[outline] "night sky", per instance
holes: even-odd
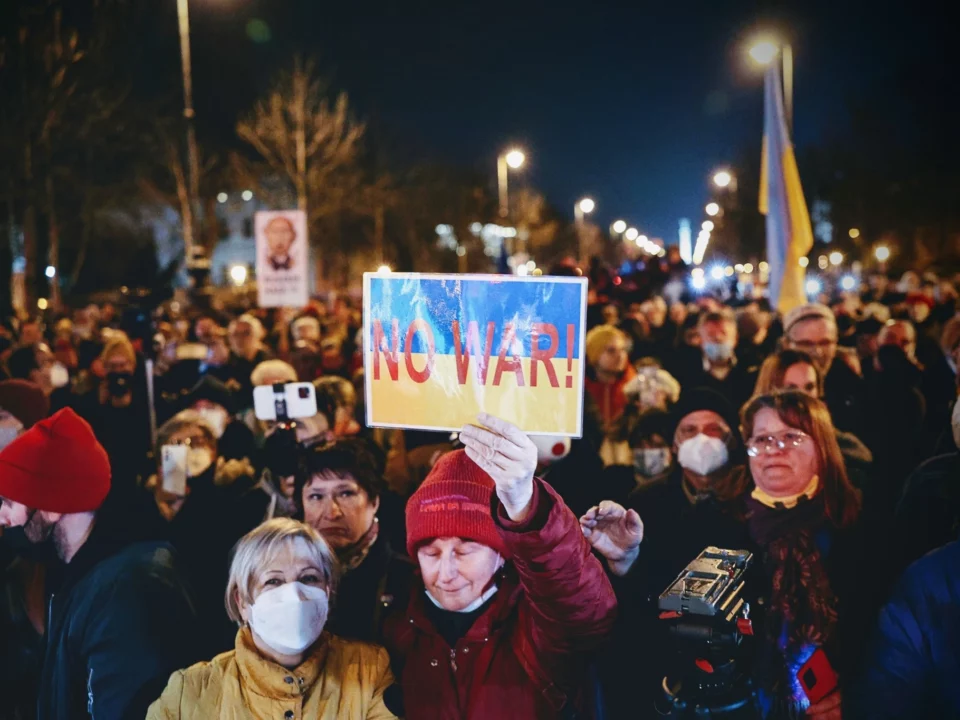
[[[790,5],[721,1],[636,3],[492,2],[488,3],[386,2],[333,3],[316,0],[190,0],[194,28],[195,82],[201,137],[232,135],[234,117],[251,106],[278,67],[286,66],[297,49],[315,55],[338,87],[347,90],[360,115],[370,119],[378,140],[396,157],[460,162],[489,172],[495,183],[495,158],[499,150],[515,143],[527,151],[528,165],[512,182],[530,182],[567,215],[578,197],[588,193],[598,201],[598,219],[605,224],[621,216],[649,235],[675,242],[679,217],[700,221],[712,170],[744,152],[760,149],[762,79],[744,58],[743,45],[759,28],[783,29],[796,50],[796,143],[803,148],[846,122],[845,100],[869,87],[882,87],[908,62],[927,61],[939,68],[947,54],[935,28],[945,26],[945,2],[925,11],[915,2],[910,16],[881,12],[882,3],[814,0]],[[158,57],[177,58],[174,0],[168,0],[168,9],[145,42]],[[269,39],[254,40],[257,19],[269,29]],[[897,97],[877,112],[899,112]],[[180,80],[164,64],[157,63],[172,84]]]

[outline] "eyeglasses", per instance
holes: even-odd
[[[838,339],[825,339],[818,341],[803,340],[799,341],[792,341],[792,344],[799,349],[807,352],[822,351],[838,346]]]
[[[748,456],[757,457],[762,454],[769,454],[798,447],[804,443],[810,437],[805,433],[798,430],[791,430],[778,435],[768,435],[760,436],[750,439],[746,446]]]

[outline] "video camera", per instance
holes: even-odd
[[[670,670],[664,679],[662,687],[668,706],[662,714],[671,717],[746,719],[760,718],[760,711],[755,690],[746,669],[752,649],[749,639],[753,634],[749,603],[746,598],[747,572],[753,562],[753,554],[743,550],[728,550],[709,546],[695,558],[659,597],[660,620],[668,623],[675,651]]]

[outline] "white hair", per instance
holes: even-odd
[[[292,383],[298,381],[297,373],[291,365],[281,360],[275,359],[271,359],[262,362],[256,366],[251,374],[251,382],[253,386],[260,386],[266,384],[265,378],[269,376],[275,377],[279,376],[282,383]]]
[[[228,332],[232,334],[235,328],[240,324],[249,324],[252,330],[254,338],[259,342],[267,335],[259,319],[249,313],[245,313],[232,321],[229,326]]]

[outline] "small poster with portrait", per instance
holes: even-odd
[[[308,241],[305,212],[296,210],[280,211],[263,211],[255,213],[256,266],[258,293],[258,304],[262,307],[300,307],[307,304],[309,297]]]

